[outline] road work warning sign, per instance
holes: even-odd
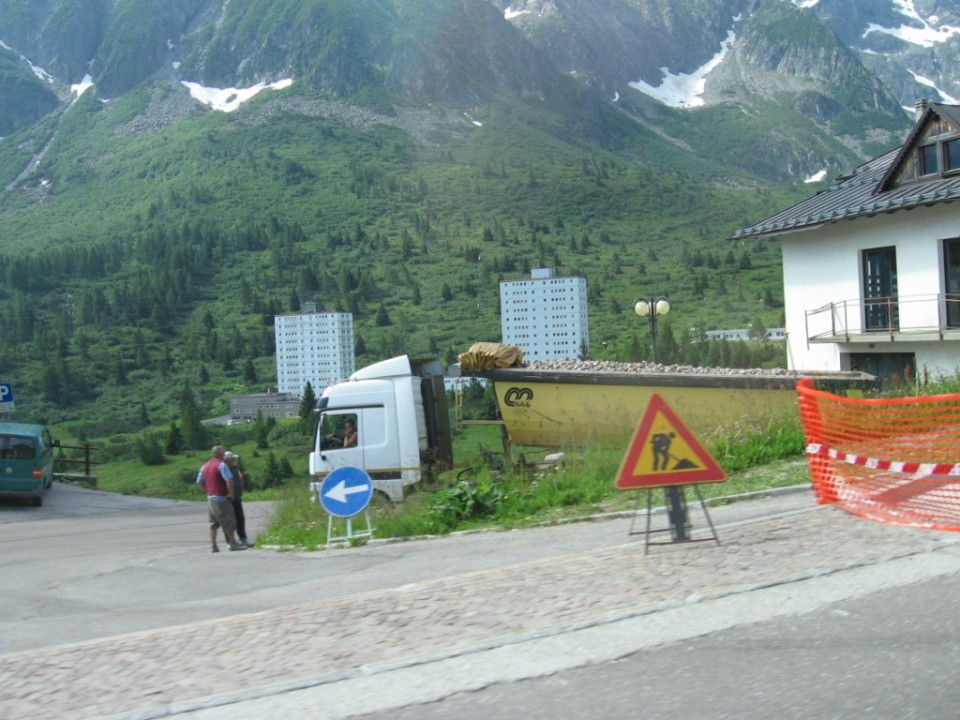
[[[615,486],[619,489],[630,489],[724,481],[726,476],[722,469],[675,413],[658,394],[654,394],[634,435],[618,474]]]

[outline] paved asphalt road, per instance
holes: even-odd
[[[361,716],[355,720],[553,720],[557,718],[601,718],[605,720],[717,720],[722,718],[749,720],[950,720],[960,717],[960,611],[960,577],[953,575],[884,590],[851,600],[840,600],[802,615],[747,623],[714,633],[654,647],[619,658],[538,677],[495,683],[438,700]],[[750,602],[743,603],[743,613],[750,617]]]
[[[284,605],[404,585],[457,573],[485,570],[502,565],[585,551],[626,542],[630,528],[629,519],[575,524],[536,531],[458,535],[425,542],[381,544],[347,550],[290,553],[256,549],[239,553],[228,553],[222,540],[220,554],[210,554],[207,538],[205,504],[130,496],[57,484],[39,509],[18,501],[0,500],[0,578],[0,653],[88,640],[235,614],[255,612]],[[765,503],[737,503],[719,511],[728,523],[811,508],[808,494],[793,494]],[[270,505],[245,503],[250,538],[255,538],[268,519]],[[318,522],[326,522],[326,515],[317,507]],[[691,510],[693,520],[702,522],[702,516]]]
[[[628,717],[679,718],[953,718],[958,699],[956,598],[960,555],[957,535],[877,525],[813,503],[808,490],[719,506],[710,511],[724,545],[707,542],[653,547],[647,557],[625,517],[534,530],[467,534],[420,542],[382,543],[331,552],[286,553],[267,550],[209,553],[203,503],[157,501],[57,485],[42,508],[0,501],[0,717],[138,719],[178,716],[195,720],[370,718]],[[254,537],[271,508],[249,505]],[[690,508],[695,527],[703,528],[702,514]],[[231,642],[227,656],[216,649]]]

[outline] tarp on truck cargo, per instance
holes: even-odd
[[[491,342],[477,342],[472,345],[468,351],[459,355],[458,360],[460,364],[461,371],[484,370],[496,368],[518,367],[522,365],[523,352],[517,347]]]

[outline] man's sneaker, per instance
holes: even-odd
[[[218,546],[214,545],[213,547],[212,545],[211,551],[212,553],[216,553],[220,552]]]
[[[240,542],[247,548],[253,548],[254,544],[248,541],[250,540],[246,539],[245,539]]]
[[[237,551],[246,550],[248,547],[243,544],[235,542],[230,544],[230,551]]]

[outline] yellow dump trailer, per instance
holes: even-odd
[[[468,371],[462,374],[492,381],[502,419],[511,444],[562,448],[627,442],[636,429],[653,394],[658,394],[672,407],[692,432],[702,438],[737,426],[760,427],[769,421],[798,415],[795,383],[799,377],[812,377],[817,388],[849,396],[863,396],[877,387],[876,378],[863,373],[779,373],[721,371],[716,373],[553,370],[519,367],[507,367]]]

